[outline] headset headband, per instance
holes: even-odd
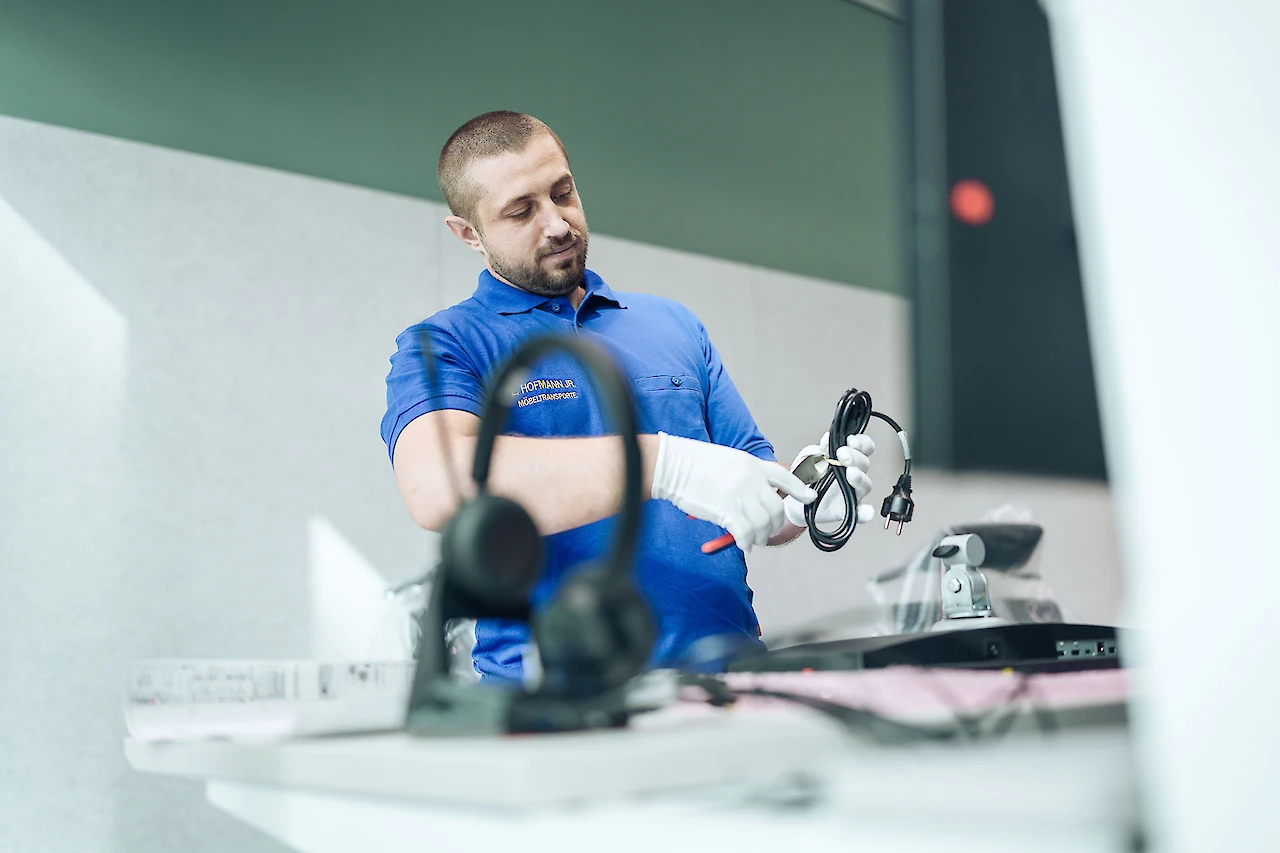
[[[485,491],[494,441],[505,422],[515,399],[506,389],[517,372],[526,370],[543,357],[554,352],[563,352],[569,355],[586,371],[592,387],[622,439],[625,465],[621,517],[606,570],[618,580],[629,577],[637,543],[640,517],[642,476],[636,417],[627,379],[611,356],[599,346],[577,338],[543,336],[529,339],[497,372],[490,383],[484,404],[472,475],[478,490]]]

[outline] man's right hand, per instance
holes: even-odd
[[[652,483],[652,498],[668,500],[688,514],[724,527],[744,552],[756,545],[765,545],[785,524],[782,492],[807,505],[817,494],[794,475],[776,463],[761,460],[741,450],[705,442],[659,433],[659,443]]]

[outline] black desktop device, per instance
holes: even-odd
[[[918,613],[908,624],[921,627],[925,619],[949,630],[929,630],[787,646],[733,660],[728,671],[761,672],[857,670],[899,666],[1004,669],[1026,672],[1048,672],[1116,668],[1121,665],[1121,651],[1115,627],[1054,621],[1018,621],[996,617],[986,574],[1022,571],[1038,547],[1043,531],[1037,523],[990,522],[955,526],[942,531],[931,554],[879,576],[889,581],[911,572],[938,578],[925,583],[951,584],[952,596],[943,588],[939,600],[918,604],[928,612]],[[1017,617],[1017,601],[1005,599],[1001,604],[1007,617]],[[938,574],[938,559],[947,574]]]
[[[898,665],[982,669],[1011,669],[1022,672],[1053,672],[1120,667],[1121,653],[1115,627],[1063,623],[1035,623],[1027,624],[1001,624],[993,626],[889,636],[868,637],[790,646],[739,659],[728,666],[730,672],[768,672],[872,669]]]

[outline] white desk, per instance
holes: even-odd
[[[1134,778],[1127,732],[1120,726],[1062,731],[1052,736],[1017,731],[998,741],[892,748],[865,745],[812,711],[786,710],[653,714],[633,731],[491,739],[420,739],[401,734],[310,739],[259,746],[221,742],[166,744],[125,743],[128,760],[137,770],[206,779],[209,802],[299,851],[326,853],[353,851],[534,850],[666,853],[732,850],[841,851],[1056,851],[1082,853],[1126,850],[1134,820]],[[491,805],[480,805],[471,792],[485,790]]]

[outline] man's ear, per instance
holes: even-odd
[[[486,253],[480,239],[478,230],[469,222],[461,217],[451,215],[446,218],[445,222],[450,231],[461,241],[473,250],[485,257]]]

